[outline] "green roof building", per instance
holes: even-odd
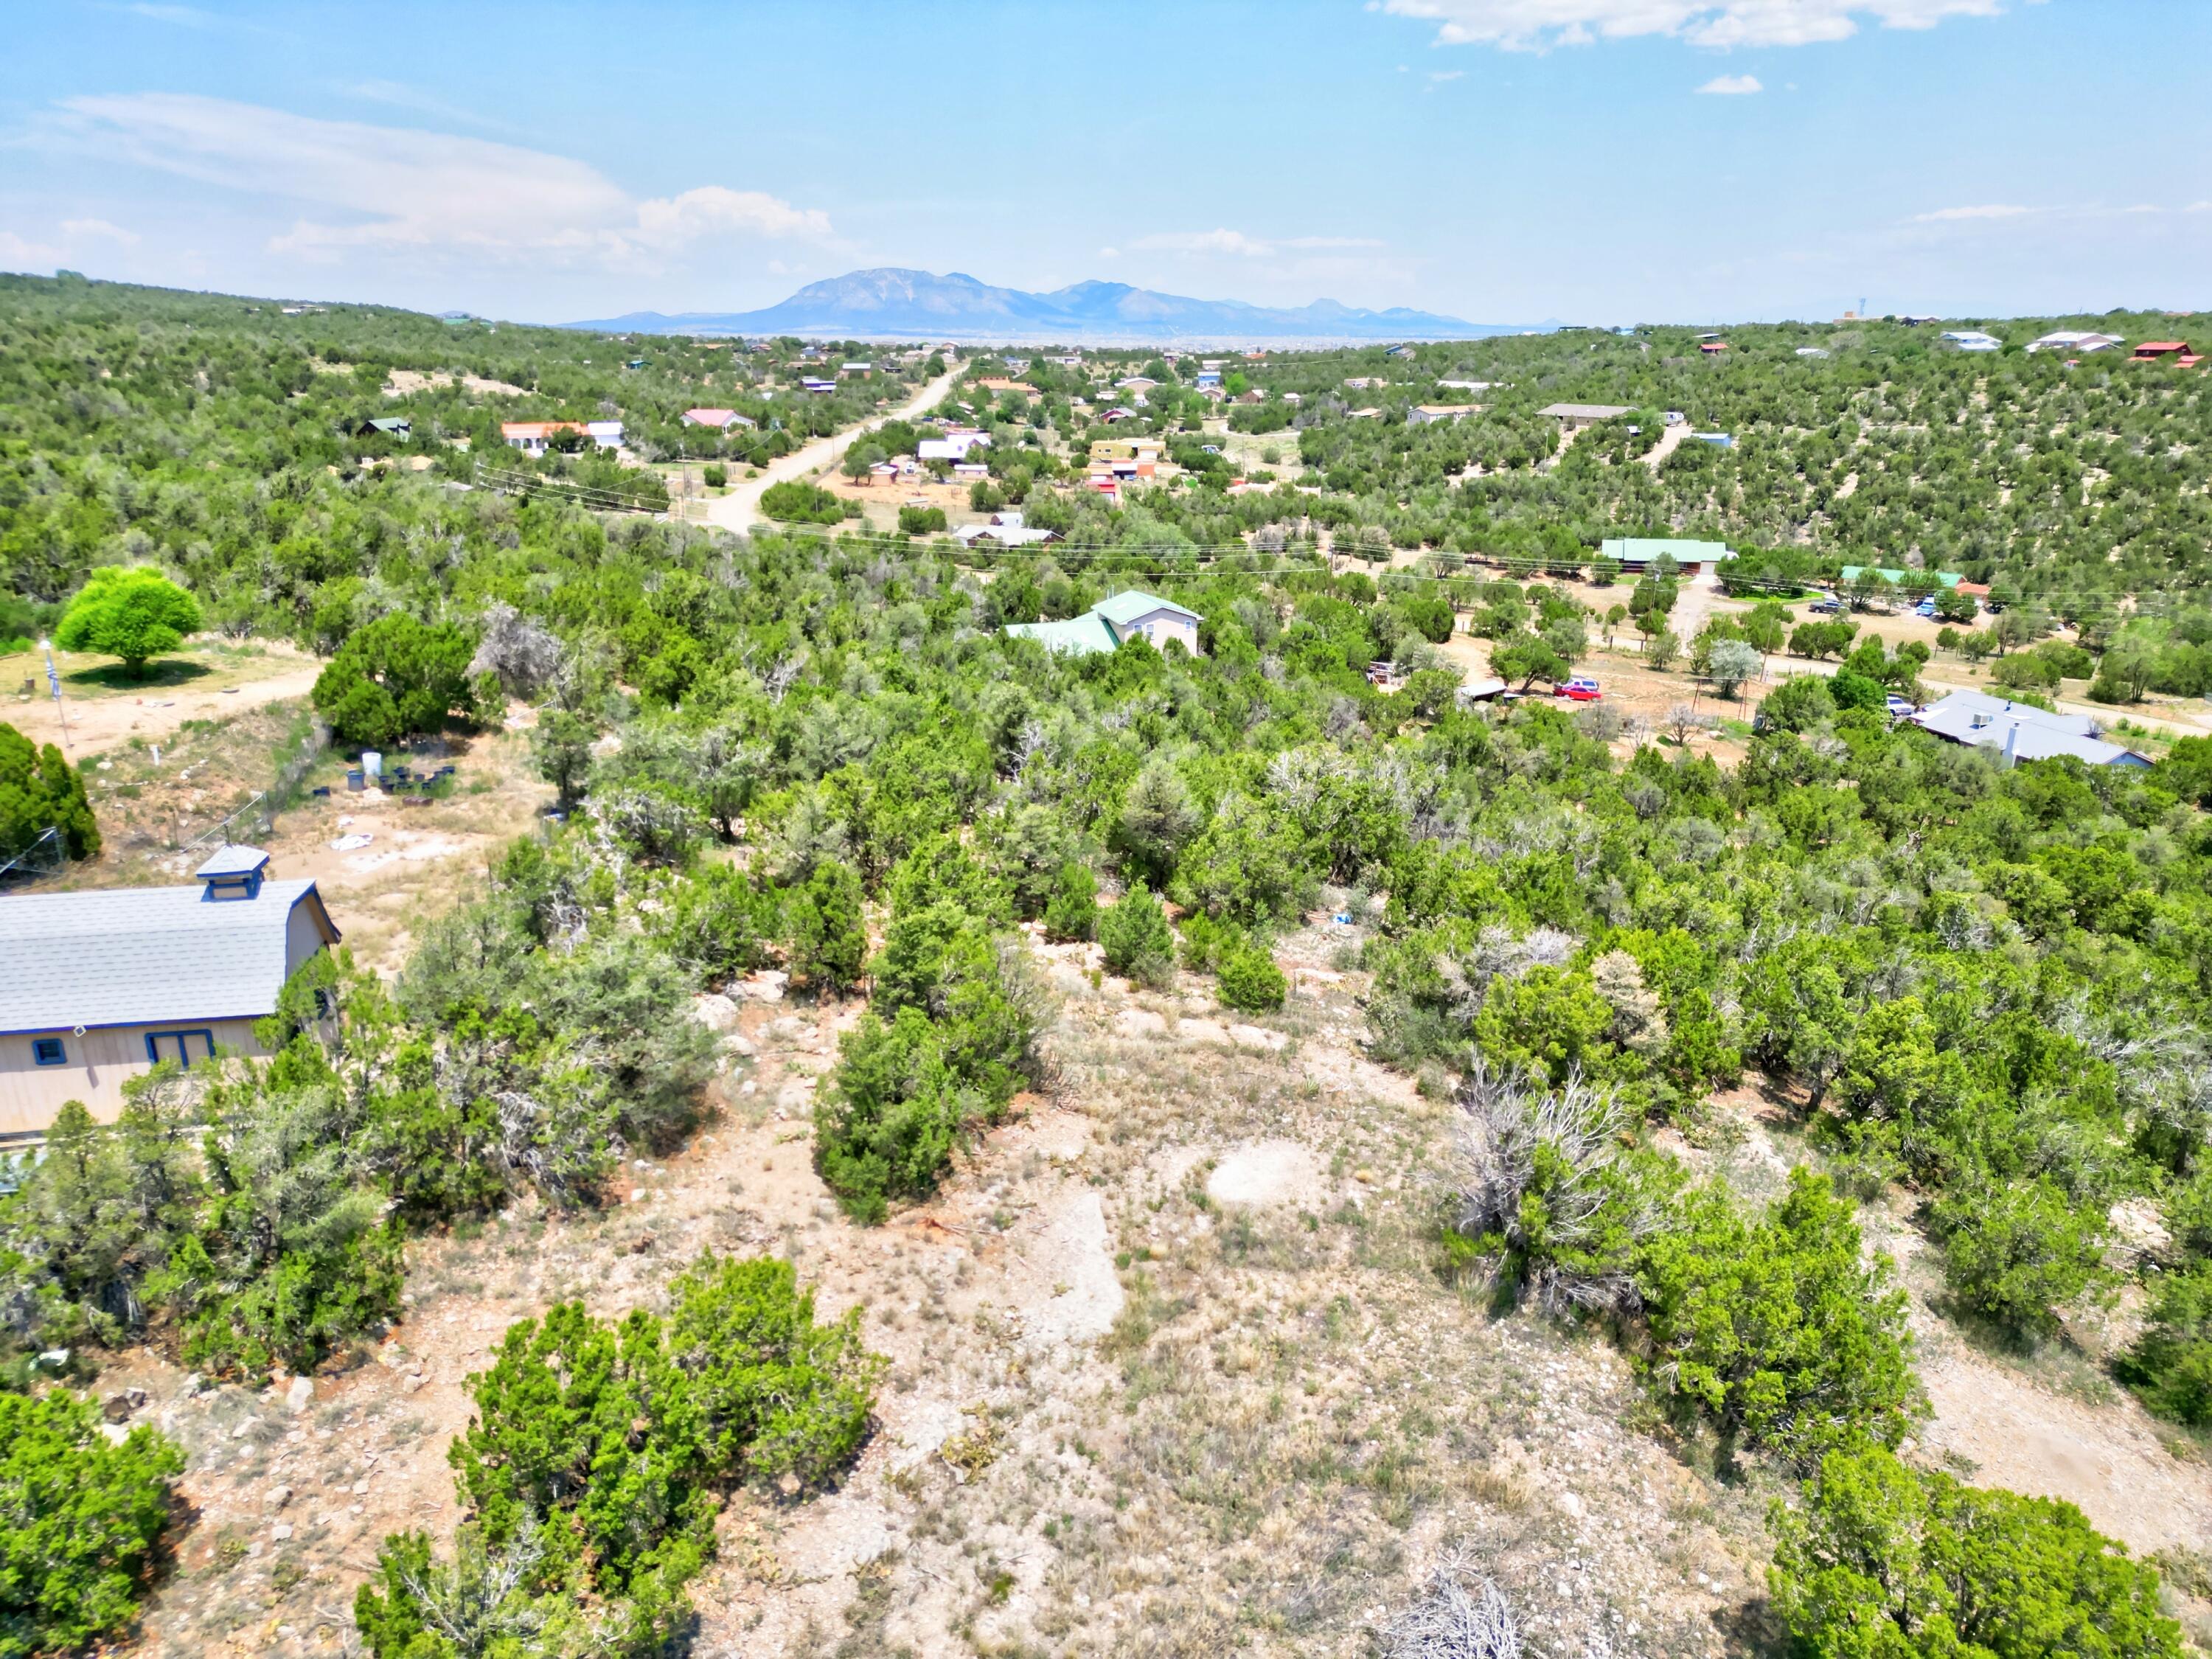
[[[1886,568],[1874,568],[1874,574],[1893,585],[1902,583],[1914,574],[1903,569]],[[1927,576],[1937,586],[1947,588],[1955,587],[1962,579],[1960,574],[1947,572],[1917,573]],[[1845,566],[1841,568],[1839,580],[1845,584],[1856,581],[1868,568],[1855,566]]]
[[[1736,555],[1723,543],[1678,538],[1607,538],[1601,544],[1601,556],[1618,562],[1624,570],[1641,571],[1662,556],[1671,557],[1684,573],[1694,574],[1706,564],[1715,564],[1734,558]]]
[[[1198,654],[1199,615],[1173,602],[1141,591],[1130,590],[1103,600],[1084,615],[1065,620],[1006,625],[1006,635],[1036,640],[1055,653],[1090,654],[1111,652],[1129,638],[1143,636],[1158,648],[1173,639],[1192,655]]]

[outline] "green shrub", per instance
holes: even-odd
[[[468,669],[476,647],[469,637],[450,623],[426,624],[403,612],[381,617],[351,635],[315,680],[312,702],[340,742],[377,749],[442,731],[449,721],[472,722],[480,715],[488,690],[472,682]]]
[[[2120,1360],[2117,1370],[2154,1413],[2197,1427],[2212,1425],[2212,1264],[2197,1263],[2184,1271],[2162,1275],[2155,1283],[2148,1327]]]
[[[938,1030],[921,1010],[908,1006],[887,1023],[871,1012],[841,1040],[841,1059],[816,1109],[815,1168],[849,1213],[867,1224],[882,1221],[891,1200],[921,1199],[934,1191],[962,1139],[988,1110],[982,1097],[963,1084],[949,1063]]]
[[[790,894],[785,909],[791,971],[812,987],[834,994],[849,989],[859,979],[868,952],[862,887],[858,874],[849,866],[833,860],[818,865],[805,884]]]
[[[782,895],[757,878],[729,864],[707,863],[677,886],[662,933],[678,960],[706,981],[751,972],[769,963],[770,945],[782,929]]]
[[[106,1441],[93,1402],[57,1389],[38,1398],[0,1393],[0,1659],[78,1650],[121,1632],[136,1615],[169,1513],[169,1481],[185,1465],[180,1450],[150,1427],[135,1427],[119,1444]]]
[[[1175,938],[1159,901],[1148,888],[1139,885],[1130,889],[1119,902],[1102,912],[1097,931],[1107,969],[1142,985],[1158,988],[1173,982]]]
[[[702,470],[702,480],[705,485],[711,489],[719,489],[726,485],[728,478],[727,469],[722,464],[714,463],[706,465]]]
[[[1881,1447],[1828,1452],[1799,1506],[1777,1504],[1770,1525],[1778,1540],[1769,1583],[1773,1601],[1802,1654],[1822,1659],[2040,1659],[2061,1654],[2091,1659],[2180,1659],[2180,1628],[2160,1612],[2157,1571],[2128,1559],[2124,1547],[2095,1532],[2072,1504],[1966,1486],[1940,1472],[1917,1473]]]
[[[1073,861],[1061,866],[1042,916],[1046,938],[1055,942],[1089,941],[1096,936],[1101,914],[1097,901],[1097,882],[1089,866]]]
[[[61,830],[62,851],[70,859],[89,859],[100,851],[100,836],[88,799],[82,778],[53,744],[37,748],[11,726],[0,722],[0,861],[27,851],[49,828]]]
[[[1638,1249],[1637,1278],[1648,1322],[1650,1370],[1669,1393],[1697,1403],[1723,1430],[1808,1464],[1833,1448],[1868,1440],[1894,1446],[1925,1407],[1911,1364],[1905,1300],[1886,1256],[1866,1257],[1852,1209],[1825,1177],[1801,1168],[1791,1172],[1790,1188],[1759,1219],[1747,1221],[1720,1188],[1700,1188],[1687,1195],[1672,1224],[1653,1231]]]
[[[763,514],[780,522],[808,524],[836,525],[845,517],[839,498],[827,489],[804,481],[790,480],[770,485],[762,495],[760,505]]]
[[[1224,956],[1218,970],[1218,992],[1220,1001],[1227,1007],[1249,1012],[1263,1012],[1280,1010],[1287,993],[1287,980],[1270,953],[1257,943],[1243,943]]]
[[[941,507],[906,506],[900,507],[897,517],[897,526],[901,532],[908,535],[923,535],[944,532],[949,527],[946,515]]]
[[[2048,1177],[2008,1183],[1978,1176],[1961,1182],[1935,1206],[1934,1225],[1943,1243],[1945,1278],[1951,1290],[1968,1308],[2014,1329],[2037,1336],[2057,1329],[2057,1310],[2103,1279],[2103,1218],[2096,1206],[2076,1204]]]
[[[790,1475],[814,1486],[848,1466],[866,1440],[884,1362],[860,1346],[857,1308],[834,1325],[818,1323],[787,1262],[702,1258],[672,1286],[672,1308],[665,1320],[640,1309],[618,1323],[599,1321],[573,1302],[511,1326],[489,1368],[470,1381],[477,1413],[449,1453],[466,1517],[451,1565],[438,1562],[427,1536],[402,1533],[385,1540],[377,1577],[356,1593],[356,1623],[377,1659],[459,1659],[463,1653],[592,1652],[641,1656],[659,1651],[689,1619],[684,1586],[714,1553],[714,1522],[722,1492],[741,1480]]]

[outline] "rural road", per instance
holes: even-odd
[[[878,416],[811,443],[771,463],[758,477],[740,481],[726,495],[709,499],[705,504],[704,522],[738,533],[747,533],[760,520],[759,501],[767,489],[776,483],[800,478],[835,465],[858,439],[892,419],[906,419],[924,412],[943,398],[955,385],[964,368],[954,368],[925,386],[906,403]]]

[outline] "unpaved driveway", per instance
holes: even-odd
[[[757,477],[741,481],[726,495],[705,502],[705,521],[735,532],[745,533],[760,521],[759,501],[766,489],[775,483],[800,478],[836,465],[857,439],[893,419],[908,419],[930,409],[950,392],[963,370],[956,367],[927,385],[906,403],[884,415],[815,441],[770,464]]]

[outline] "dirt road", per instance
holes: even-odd
[[[760,521],[759,503],[762,495],[772,484],[799,478],[836,465],[856,440],[892,419],[907,419],[927,410],[948,393],[963,370],[955,368],[927,386],[906,403],[884,415],[813,442],[772,463],[756,477],[743,480],[726,495],[704,502],[704,521],[743,534]]]

